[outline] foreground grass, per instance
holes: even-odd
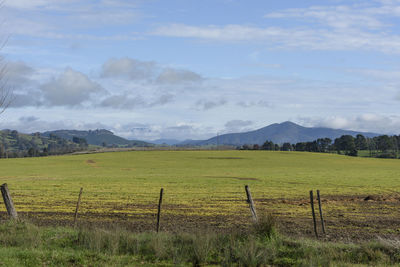
[[[136,234],[120,229],[109,230],[93,229],[77,229],[57,227],[39,227],[23,222],[6,222],[0,226],[0,266],[7,266],[165,266],[294,266],[359,266],[368,265],[379,266],[400,265],[400,245],[399,241],[382,240],[363,244],[348,244],[330,243],[307,240],[291,240],[278,234],[270,217],[266,217],[258,224],[243,232],[226,234],[208,233],[189,234],[185,233],[176,234],[166,233],[144,233]]]

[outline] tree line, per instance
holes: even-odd
[[[0,158],[30,157],[31,157],[65,154],[88,149],[88,144],[84,138],[73,137],[72,141],[65,139],[53,134],[47,136],[43,136],[39,133],[35,133],[30,135],[22,134],[15,130],[4,130],[0,132]]]
[[[333,140],[329,138],[321,138],[308,142],[300,142],[293,144],[287,142],[280,145],[268,140],[263,144],[261,146],[257,144],[251,145],[244,145],[238,148],[240,149],[245,150],[259,150],[282,151],[305,151],[310,152],[333,153],[343,154],[351,156],[358,156],[362,150],[364,156],[387,158],[398,158],[398,153],[400,149],[400,135],[396,136],[381,135],[372,138],[366,137],[361,134],[354,136],[348,135],[343,135],[340,137]]]

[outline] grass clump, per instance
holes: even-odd
[[[362,244],[349,244],[331,243],[305,239],[295,240],[283,236],[276,231],[275,220],[268,214],[260,218],[259,222],[251,226],[247,231],[228,233],[203,232],[195,233],[133,233],[123,229],[108,230],[92,228],[75,229],[58,227],[40,227],[24,222],[7,222],[0,225],[0,266],[88,266],[107,265],[127,266],[132,265],[161,266],[297,266],[343,266],[366,265],[386,266],[400,264],[400,255],[398,242],[392,240],[380,239],[373,242]]]

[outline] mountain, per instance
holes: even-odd
[[[150,143],[160,145],[175,145],[179,143],[181,143],[181,141],[180,140],[172,139],[159,139],[155,140],[149,141]]]
[[[201,143],[206,141],[204,140],[198,140],[188,139],[186,140],[185,140],[175,145],[180,146],[191,146],[195,145],[195,146],[199,145],[203,145]]]
[[[216,145],[217,143],[221,145],[231,145],[238,146],[246,144],[257,144],[262,145],[267,139],[275,143],[282,144],[286,142],[293,143],[313,141],[319,138],[323,138],[327,137],[333,140],[343,135],[350,135],[354,136],[358,134],[362,134],[367,137],[372,137],[380,135],[378,134],[353,131],[318,127],[304,127],[289,121],[281,123],[276,123],[257,130],[241,133],[236,133],[226,134],[214,137],[207,140],[182,143],[180,145]]]
[[[77,137],[86,139],[87,143],[93,145],[103,146],[103,144],[110,146],[114,145],[123,147],[140,146],[152,146],[152,144],[143,141],[133,140],[128,140],[121,137],[115,135],[110,131],[104,129],[100,129],[96,130],[83,131],[73,130],[64,130],[48,131],[41,134],[45,136],[49,136],[52,134],[71,141],[73,137]]]

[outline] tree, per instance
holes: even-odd
[[[44,147],[43,150],[42,154],[43,156],[47,156],[48,155],[48,151],[46,147]]]
[[[2,142],[0,145],[0,158],[3,158],[5,153],[5,148]]]
[[[399,148],[400,142],[399,144],[400,140],[400,136],[393,135],[395,136],[391,137],[393,138],[393,142],[396,155],[396,158],[398,158]]]
[[[367,144],[370,156],[371,158],[373,155],[373,151],[377,150],[376,149],[376,144],[374,139],[372,138],[367,138]]]
[[[244,144],[242,147],[243,150],[250,150],[250,146],[248,144]]]
[[[77,144],[82,148],[84,148],[88,146],[87,142],[85,138],[82,138],[74,136],[72,140],[73,142]]]
[[[315,141],[311,142],[307,142],[305,146],[305,150],[309,152],[317,152],[317,142]]]
[[[320,138],[316,140],[317,150],[316,152],[327,152],[328,149],[332,142],[333,141],[329,138]]]
[[[296,143],[295,148],[296,151],[305,151],[306,145],[306,143],[304,142],[298,142],[300,143]]]
[[[11,132],[11,136],[12,138],[17,139],[18,137],[18,131],[14,130],[12,131]]]
[[[254,144],[253,146],[253,150],[259,150],[260,148],[260,146],[258,144]]]
[[[382,136],[374,137],[377,148],[379,150],[382,152],[386,152],[389,150],[394,148],[394,146],[393,142],[389,136],[385,135],[380,135]]]
[[[262,146],[262,149],[265,150],[275,150],[275,144],[271,141],[267,140]]]
[[[339,154],[341,150],[342,151],[345,151],[345,154],[348,155],[353,155],[357,153],[353,152],[356,150],[355,141],[354,142],[355,138],[353,136],[349,135],[343,135],[339,138],[336,138],[334,142],[334,145]]]
[[[282,151],[289,151],[293,150],[292,145],[289,143],[287,142],[283,144],[281,148]]]
[[[357,150],[364,150],[368,149],[367,141],[365,137],[363,135],[359,134],[356,137],[355,141],[355,145]]]

